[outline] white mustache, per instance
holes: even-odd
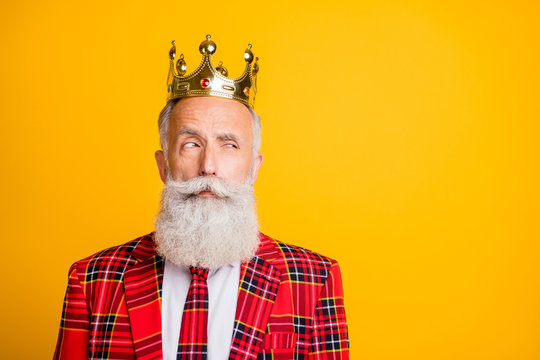
[[[197,195],[200,193],[205,191],[213,193],[217,198],[229,198],[242,193],[245,192],[246,184],[234,184],[220,178],[213,176],[199,176],[182,182],[171,180],[168,181],[168,185],[175,189],[175,193],[184,195],[184,199]]]

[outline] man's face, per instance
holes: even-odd
[[[178,181],[185,181],[198,176],[216,176],[232,183],[239,184],[245,182],[249,175],[255,181],[259,168],[262,162],[262,154],[258,153],[253,160],[253,127],[251,114],[245,106],[236,101],[213,97],[189,97],[181,100],[177,103],[169,119],[168,138],[168,154],[164,154],[160,151],[156,152],[156,159],[162,181],[167,182],[165,155],[167,156],[171,179]],[[200,196],[211,196],[212,194],[201,193]]]

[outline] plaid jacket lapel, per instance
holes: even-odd
[[[229,359],[233,360],[256,359],[262,344],[262,340],[277,293],[280,281],[281,273],[268,260],[274,257],[274,249],[270,242],[263,238],[256,255],[248,262],[242,264],[237,305],[233,335]],[[140,243],[133,253],[138,262],[127,269],[124,275],[124,286],[134,345],[137,359],[162,359],[162,326],[161,322],[162,308],[162,289],[164,262],[162,258],[155,254],[155,245],[150,237]]]
[[[262,257],[261,250],[265,248],[267,244],[263,242],[260,245],[256,256],[246,263],[242,264],[239,290],[236,314],[229,360],[256,359],[258,354],[269,318],[270,313],[276,297],[280,281],[281,272]]]
[[[138,262],[125,271],[124,278],[124,286],[126,297],[126,301],[130,322],[135,351],[137,359],[162,359],[161,313],[162,295],[162,286],[164,263],[161,257],[155,254],[153,241],[141,242],[134,251],[133,255],[137,258]]]

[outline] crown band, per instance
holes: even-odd
[[[238,101],[252,108],[254,107],[255,96],[257,91],[256,82],[256,77],[259,69],[258,62],[258,58],[255,58],[251,50],[251,44],[249,44],[244,54],[244,58],[246,65],[244,72],[239,78],[229,78],[227,69],[223,65],[221,61],[216,69],[212,64],[211,56],[216,52],[217,48],[216,44],[211,40],[211,36],[207,35],[205,40],[199,45],[199,50],[202,55],[202,61],[195,71],[190,74],[186,75],[187,66],[182,53],[178,59],[175,67],[174,62],[176,55],[176,50],[175,41],[172,41],[172,46],[169,52],[170,63],[167,83],[168,93],[167,99],[170,100],[193,96],[212,96],[230,99]]]

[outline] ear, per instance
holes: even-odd
[[[255,158],[252,169],[251,170],[251,177],[253,180],[253,184],[254,184],[257,178],[259,170],[262,164],[264,156],[263,155],[261,152],[258,152]]]
[[[165,156],[162,150],[157,150],[155,153],[155,157],[160,176],[161,179],[163,183],[166,183],[167,179],[167,170]]]

